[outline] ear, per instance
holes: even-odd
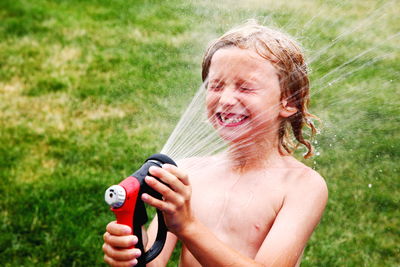
[[[281,110],[279,114],[282,117],[286,118],[291,116],[297,112],[299,110],[295,107],[293,107],[286,101],[288,100],[282,100],[281,103]]]

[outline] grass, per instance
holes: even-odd
[[[221,33],[251,17],[283,28],[302,42],[310,59],[322,52],[311,64],[313,85],[312,110],[323,119],[316,146],[320,155],[306,162],[318,170],[326,178],[330,192],[330,199],[323,219],[306,248],[302,266],[397,266],[400,252],[399,175],[400,142],[399,133],[399,65],[398,40],[399,25],[396,10],[400,6],[394,1],[299,1],[295,3],[250,1],[237,2],[232,0],[187,2],[177,0],[165,1],[27,1],[0,1],[0,212],[0,262],[5,266],[102,266],[101,244],[105,225],[114,218],[103,201],[103,192],[109,185],[117,182],[137,168],[146,156],[160,150],[188,101],[200,84],[200,61],[206,44]],[[169,266],[176,266],[179,251],[175,252]]]

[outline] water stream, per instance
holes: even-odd
[[[350,22],[328,42],[324,41],[322,46],[318,46],[314,43],[310,44],[316,47],[308,48],[305,43],[305,49],[308,56],[307,63],[311,69],[311,102],[323,102],[327,101],[323,108],[319,105],[315,108],[320,112],[316,112],[323,122],[320,126],[325,136],[330,136],[334,134],[333,127],[338,127],[341,122],[346,129],[358,116],[346,115],[336,121],[326,112],[326,108],[333,106],[333,110],[337,110],[339,106],[347,107],[360,104],[360,92],[364,98],[378,90],[384,90],[390,88],[397,80],[391,72],[392,79],[378,78],[373,75],[364,78],[379,84],[381,88],[362,85],[358,86],[352,81],[358,74],[378,68],[388,60],[392,60],[398,56],[398,52],[392,44],[399,41],[400,29],[394,29],[383,34],[379,33],[379,29],[384,29],[386,25],[390,25],[392,17],[387,14],[396,6],[396,1],[389,1],[381,4],[378,3],[367,10],[355,20]],[[189,157],[211,155],[223,151],[226,147],[226,143],[219,138],[207,118],[204,106],[205,94],[206,90],[202,84],[176,126],[162,150],[165,153],[178,160]],[[323,14],[323,8],[301,26],[297,18],[293,17],[279,27],[286,31],[295,30],[294,36],[301,40],[318,39],[312,36],[307,36],[308,32],[317,28]],[[270,17],[253,14],[258,20],[270,25],[277,25]],[[338,17],[332,22],[332,26],[343,23],[343,18]],[[342,92],[339,98],[332,99],[332,94],[335,90]],[[333,12],[344,8],[342,3],[333,8]],[[334,52],[339,50],[343,55],[339,58]],[[357,45],[357,39],[361,43],[368,43],[368,46]],[[321,25],[320,32],[324,31],[324,27],[329,25]],[[315,156],[320,156],[322,151],[317,151]],[[243,22],[237,17],[236,23]],[[361,118],[366,121],[369,118]],[[315,143],[317,150],[319,146]],[[258,0],[251,3],[258,3]],[[221,7],[216,6],[216,10]]]

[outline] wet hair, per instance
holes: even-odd
[[[212,58],[216,51],[223,48],[232,47],[236,47],[242,49],[251,49],[263,58],[271,62],[278,71],[278,75],[281,89],[281,101],[286,100],[288,105],[296,108],[297,112],[289,117],[282,120],[280,125],[278,134],[279,138],[279,151],[283,154],[292,154],[302,143],[307,149],[307,153],[303,156],[306,158],[313,156],[313,147],[310,141],[305,139],[303,135],[303,127],[308,126],[311,130],[311,138],[315,135],[316,129],[311,119],[316,117],[308,112],[309,100],[309,88],[308,69],[304,59],[303,53],[300,47],[294,39],[288,35],[278,30],[263,26],[252,20],[227,32],[212,43],[208,48],[204,56],[202,66],[202,79],[204,83],[207,78]]]

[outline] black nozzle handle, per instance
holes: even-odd
[[[166,227],[163,215],[161,211],[157,209],[158,225],[158,230],[155,242],[149,250],[145,252],[144,258],[146,263],[151,261],[160,254],[165,244],[167,233],[167,227]]]
[[[160,254],[166,242],[167,230],[162,212],[157,209],[158,229],[156,239],[150,249],[146,251],[143,244],[142,233],[142,225],[139,223],[134,224],[134,232],[138,239],[136,247],[142,251],[142,255],[137,259],[139,264],[135,265],[141,267],[146,265],[146,263],[150,262]],[[146,216],[147,218],[147,213]]]
[[[142,227],[148,220],[146,209],[142,200],[141,199],[141,194],[146,193],[158,199],[162,199],[162,195],[147,185],[144,180],[145,176],[149,175],[148,171],[151,166],[156,166],[160,167],[166,163],[176,165],[176,163],[169,157],[163,154],[154,154],[148,158],[141,168],[132,175],[134,177],[140,182],[140,191],[136,203],[133,225],[135,235],[137,235],[138,241],[136,247],[142,251],[142,255],[138,259],[138,263],[136,266],[142,267],[159,255],[163,248],[166,241],[167,232],[167,228],[165,224],[164,217],[161,211],[157,209],[158,225],[158,229],[156,239],[155,241],[149,250],[145,252],[144,249],[142,237]]]

